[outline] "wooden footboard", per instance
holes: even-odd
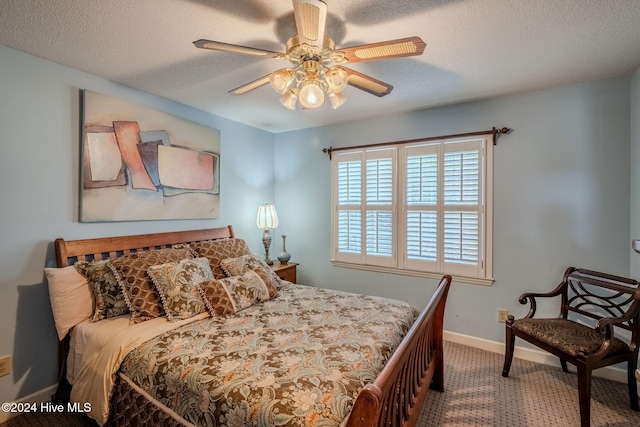
[[[446,300],[452,277],[445,274],[431,299],[403,340],[374,382],[365,386],[358,396],[346,423],[345,427],[373,427],[377,426],[402,427],[415,426],[429,388],[444,391],[443,360],[443,320]]]

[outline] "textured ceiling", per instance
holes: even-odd
[[[356,0],[348,1],[326,0],[328,11],[326,34],[342,47],[412,36],[420,36],[427,45],[422,56],[352,64],[351,68],[394,85],[392,93],[380,99],[350,86],[344,92],[348,102],[335,111],[328,104],[314,110],[287,110],[278,103],[279,96],[267,85],[241,96],[229,95],[228,91],[285,66],[283,61],[231,53],[196,49],[191,42],[203,38],[282,52],[287,39],[296,33],[291,0],[0,0],[0,44],[197,108],[214,114],[273,132],[279,132],[368,117],[587,81],[628,75],[640,67],[640,0]]]

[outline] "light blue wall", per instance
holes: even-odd
[[[233,224],[237,235],[246,239],[253,250],[261,251],[260,232],[255,225],[255,217],[259,203],[273,202],[273,134],[202,112],[183,105],[150,95],[0,46],[0,356],[11,354],[13,374],[0,378],[0,401],[13,401],[57,383],[57,342],[48,299],[48,290],[43,281],[43,267],[55,265],[52,241],[58,237],[70,239],[204,228]],[[79,88],[104,93],[221,130],[221,218],[214,220],[158,221],[89,224],[78,223]]]
[[[237,235],[246,239],[253,250],[261,253],[260,233],[254,225],[257,204],[275,201],[281,224],[274,232],[273,256],[281,250],[281,234],[287,234],[287,249],[300,264],[299,282],[398,298],[423,308],[435,287],[435,281],[331,267],[330,261],[330,163],[322,148],[416,138],[510,126],[514,133],[500,138],[495,154],[494,286],[488,287],[455,283],[446,313],[446,330],[501,342],[504,326],[496,322],[496,308],[505,308],[519,316],[525,311],[515,300],[525,290],[547,289],[556,283],[567,265],[585,266],[624,275],[640,273],[640,268],[629,253],[630,236],[640,235],[639,207],[640,202],[629,195],[631,188],[640,186],[631,176],[630,157],[640,160],[640,113],[640,70],[634,77],[597,82],[496,99],[274,135],[0,46],[0,252],[0,355],[12,354],[12,375],[0,378],[0,401],[12,401],[56,383],[56,339],[42,267],[54,264],[52,242],[57,236],[69,239],[189,229],[234,224]],[[221,219],[210,221],[164,221],[91,224],[78,224],[78,187],[79,121],[78,90],[82,88],[104,93],[221,130],[222,182]]]
[[[629,215],[630,167],[629,78],[621,78],[422,111],[279,134],[275,136],[276,164],[275,198],[281,222],[278,232],[287,234],[287,248],[295,261],[301,262],[299,281],[321,286],[398,298],[423,308],[435,287],[435,281],[332,267],[330,263],[330,161],[320,148],[331,146],[336,147],[477,131],[506,126],[514,129],[512,134],[500,137],[495,151],[494,198],[494,285],[490,287],[457,283],[452,288],[446,313],[445,328],[450,331],[499,342],[503,341],[504,325],[497,323],[497,308],[505,308],[519,317],[527,312],[517,301],[518,295],[529,290],[549,290],[556,285],[567,266],[573,265],[597,269],[625,276],[629,274]]]
[[[633,75],[631,79],[630,90],[631,101],[630,114],[631,132],[630,136],[631,146],[631,154],[630,158],[631,168],[631,215],[630,219],[631,239],[640,239],[640,67]],[[640,277],[640,255],[631,249],[631,261],[630,261],[632,277],[636,278]]]

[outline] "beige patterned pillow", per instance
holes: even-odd
[[[269,300],[269,293],[266,286],[260,277],[254,272],[250,270],[243,275],[226,278],[210,282],[201,283],[199,287],[203,290],[203,294],[207,307],[213,316],[218,316],[222,314],[235,313],[258,303]],[[226,293],[227,297],[224,296],[223,289]],[[230,303],[231,309],[228,308]]]
[[[113,272],[109,268],[106,260],[91,262],[79,261],[74,264],[75,268],[87,279],[95,299],[95,308],[91,320],[93,322],[108,318],[115,317],[129,313],[129,309],[126,303],[123,292]]]
[[[248,271],[253,271],[258,274],[265,284],[269,292],[270,298],[276,298],[279,294],[278,289],[281,285],[281,280],[277,275],[266,263],[262,258],[256,255],[250,254],[234,258],[228,258],[221,261],[220,264],[222,269],[228,277],[236,276],[245,274]]]
[[[160,295],[165,312],[169,321],[174,321],[178,319],[187,319],[205,311],[207,311],[197,285],[201,282],[215,280],[207,258],[196,258],[183,260],[150,267],[148,273]]]
[[[220,279],[226,276],[220,265],[220,261],[224,259],[237,257],[251,253],[249,248],[243,239],[233,238],[228,239],[210,240],[195,242],[190,244],[192,250],[196,253],[198,257],[204,257],[208,258],[215,278]]]
[[[159,294],[155,288],[151,279],[146,272],[151,266],[163,264],[170,262],[177,262],[183,259],[192,259],[194,254],[188,249],[177,249],[169,248],[128,254],[113,260],[109,261],[108,265],[114,274],[123,291],[126,303],[132,315],[132,321],[136,323],[162,316],[164,312]]]

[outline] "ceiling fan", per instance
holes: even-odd
[[[394,86],[353,70],[342,65],[352,63],[400,57],[421,55],[426,45],[419,37],[411,37],[337,49],[333,40],[324,35],[327,12],[327,5],[321,0],[293,0],[293,4],[297,33],[288,40],[285,53],[203,39],[192,42],[198,48],[231,52],[291,61],[292,67],[280,69],[230,91],[231,94],[241,95],[269,83],[275,91],[283,95],[280,102],[286,107],[294,111],[298,99],[303,108],[317,108],[325,102],[325,92],[335,110],[347,100],[342,93],[346,86],[350,85],[379,97],[389,94]]]

